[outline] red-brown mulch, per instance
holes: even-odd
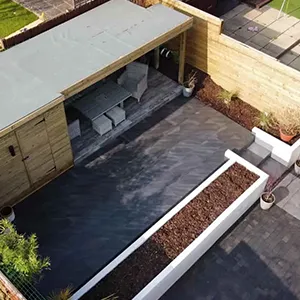
[[[109,295],[114,294],[123,300],[131,299],[136,295],[156,276],[190,244],[228,207],[248,188],[258,179],[257,175],[251,172],[242,166],[236,163],[214,181],[174,216],[150,238],[140,247],[129,256],[116,268],[103,279],[91,290],[82,299],[101,299]]]
[[[220,112],[239,124],[244,127],[251,131],[254,126],[259,127],[259,119],[260,111],[255,108],[249,104],[239,99],[234,99],[228,106],[221,100],[218,97],[220,93],[223,89],[215,83],[213,81],[208,75],[203,79],[203,75],[201,75],[201,84],[198,88],[198,91],[196,95],[197,98],[209,106]],[[280,139],[279,127],[274,127],[264,131]],[[300,137],[299,135],[291,140],[288,144],[293,145]]]
[[[260,113],[257,109],[239,99],[236,99],[230,103],[229,107],[222,101],[218,97],[220,93],[223,89],[215,83],[212,80],[208,75],[202,83],[202,86],[197,93],[197,98],[233,120],[244,127],[251,131],[253,127],[257,126],[257,119]]]
[[[222,87],[218,86],[207,74],[197,69],[197,76],[198,82],[195,89],[197,92],[196,97],[206,104],[225,115],[242,126],[246,128],[251,131],[255,127],[260,127],[258,118],[260,113],[260,111],[249,104],[239,99],[236,99],[228,106],[218,98],[219,93],[223,90]],[[174,60],[161,57],[160,62],[160,66],[159,71],[173,80],[177,81],[178,71],[178,64],[174,64]],[[265,131],[277,138],[280,139],[279,128],[274,127],[269,129]],[[192,70],[196,70],[196,69],[187,64],[185,70],[186,76]],[[298,135],[286,144],[293,145],[300,137],[300,135]]]

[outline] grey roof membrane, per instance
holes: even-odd
[[[0,53],[0,130],[8,126],[59,97],[61,92],[81,80],[88,77],[98,71],[109,65],[121,57],[128,54],[161,35],[188,21],[189,17],[163,5],[158,4],[145,9],[126,0],[112,0],[104,4],[8,50]]]

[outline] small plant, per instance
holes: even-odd
[[[21,280],[30,281],[36,281],[44,270],[50,268],[50,262],[49,258],[41,258],[38,253],[38,244],[36,235],[32,234],[28,237],[17,233],[15,226],[6,219],[2,219],[0,222],[0,265],[7,274],[17,274]]]
[[[275,178],[271,177],[270,176],[266,185],[265,190],[263,194],[263,199],[264,201],[269,203],[273,202],[274,198],[274,194],[273,193],[275,182]]]
[[[189,88],[194,88],[197,83],[198,79],[197,81],[197,72],[196,70],[192,70],[189,74],[186,81],[184,83],[184,87]]]
[[[70,298],[72,294],[73,288],[70,286],[67,287],[63,289],[58,292],[52,292],[48,298],[50,300],[66,300],[70,299]]]
[[[219,93],[218,98],[219,99],[221,100],[226,104],[224,105],[229,106],[233,100],[237,99],[238,97],[238,92],[236,91],[229,91],[223,90]]]
[[[257,120],[256,118],[259,127],[266,131],[267,130],[271,127],[273,127],[275,122],[275,118],[273,114],[274,113],[268,112],[260,112],[259,117],[258,115]]]
[[[284,108],[276,113],[276,118],[281,131],[286,135],[295,136],[300,133],[300,107],[296,106],[290,106]]]

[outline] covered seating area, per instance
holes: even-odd
[[[126,0],[111,0],[1,53],[0,60],[0,109],[1,113],[0,124],[0,139],[6,152],[9,145],[17,149],[21,141],[14,140],[7,145],[8,138],[16,137],[21,140],[21,133],[26,133],[26,140],[32,139],[34,146],[11,157],[14,163],[6,165],[5,174],[12,174],[12,169],[18,167],[15,171],[25,183],[20,195],[7,196],[7,200],[12,204],[39,188],[73,166],[74,162],[83,159],[163,105],[178,94],[178,84],[158,72],[149,64],[144,64],[140,59],[156,51],[159,46],[180,35],[179,68],[178,81],[182,84],[184,73],[186,31],[192,27],[193,18],[161,4],[156,4],[146,8],[137,5]],[[43,139],[38,139],[35,124],[39,125]],[[7,194],[7,185],[4,179],[3,184],[3,193]],[[31,176],[30,172],[38,172],[38,176]]]

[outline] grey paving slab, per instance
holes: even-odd
[[[163,296],[160,300],[179,300],[183,299],[196,300],[204,300],[211,299],[222,300],[247,299],[251,300],[260,299],[293,300],[300,299],[300,259],[300,241],[299,237],[300,227],[300,221],[296,219],[277,206],[266,212],[256,206],[228,235],[216,244]]]
[[[287,65],[288,65],[294,61],[299,55],[300,54],[296,54],[292,52],[294,51],[289,51],[283,55],[280,59],[281,62]]]
[[[275,191],[275,195],[277,199],[276,204],[281,208],[296,218],[300,220],[300,178],[293,172],[289,173],[280,183]]]
[[[248,148],[248,150],[249,150],[255,154],[259,156],[263,159],[264,159],[268,156],[270,155],[270,151],[260,145],[256,143],[252,143]]]
[[[38,286],[41,291],[46,294],[54,288],[63,288],[70,284],[75,288],[81,285],[174,205],[203,180],[223,162],[225,149],[241,148],[250,144],[253,138],[250,132],[196,99],[186,99],[180,97],[172,101],[125,133],[121,138],[92,156],[33,195],[16,206],[16,225],[20,232],[36,232],[39,238],[41,254],[49,256],[52,262],[51,271],[45,272],[45,276]]]
[[[299,56],[294,60],[288,65],[300,71],[300,56]]]

